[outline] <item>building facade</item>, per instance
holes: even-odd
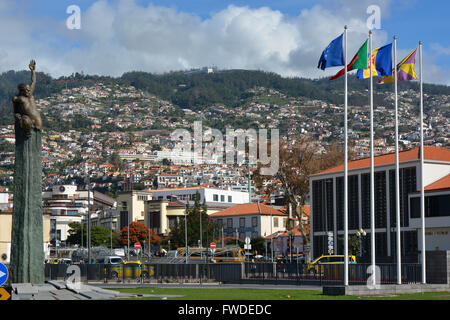
[[[424,158],[424,173],[420,169],[420,157],[419,148],[404,151],[399,153],[400,169],[400,212],[401,246],[402,256],[409,257],[413,260],[418,257],[420,248],[420,223],[416,213],[411,214],[411,201],[417,197],[417,192],[420,188],[420,178],[423,173],[425,187],[432,184],[450,173],[450,151],[444,148],[430,147],[425,147]],[[344,218],[344,169],[341,165],[310,176],[311,220],[311,231],[310,235],[312,258],[331,252],[338,254],[343,254]],[[396,239],[395,154],[387,154],[374,157],[375,213],[375,244],[376,256],[387,261],[393,261],[396,251]],[[355,237],[358,230],[363,229],[367,235],[359,238],[362,244],[360,253],[362,261],[370,255],[371,250],[370,197],[370,158],[348,162],[348,223],[349,237]],[[450,230],[450,211],[446,210],[439,219],[440,227],[446,230]],[[440,240],[441,249],[450,249],[450,238]],[[427,250],[435,249],[432,244],[433,240],[427,236]],[[433,225],[430,218],[426,218],[427,233],[432,232],[429,228]]]
[[[78,190],[77,185],[54,185],[51,189],[43,192],[43,207],[44,213],[50,214],[50,227],[51,225],[50,236],[51,240],[58,240],[63,242],[67,240],[69,228],[69,224],[75,222],[87,224],[87,216],[89,205],[93,219],[98,213],[116,206],[116,200],[102,193],[96,191],[92,191],[82,190]]]
[[[278,232],[282,232],[286,231],[288,216],[285,212],[273,207],[260,203],[249,203],[245,204],[239,204],[212,214],[210,216],[214,221],[223,226],[223,237],[237,237],[241,240],[243,240],[247,237],[254,238],[267,236]]]

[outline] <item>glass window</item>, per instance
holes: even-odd
[[[221,202],[225,202],[225,195],[221,195],[220,198],[221,196]]]
[[[232,196],[228,196],[228,202],[230,202],[231,204],[232,200]]]
[[[232,228],[233,226],[233,222],[232,218],[227,218],[227,226],[228,228]]]
[[[245,227],[245,218],[240,218],[239,221],[239,226],[241,227]]]
[[[274,217],[274,227],[278,227],[278,217]]]
[[[219,196],[217,194],[213,194],[213,201],[219,201]]]
[[[258,218],[256,217],[252,217],[252,227],[257,227],[258,225]]]

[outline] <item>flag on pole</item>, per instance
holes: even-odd
[[[418,79],[414,69],[415,65],[415,58],[417,49],[415,49],[410,53],[401,61],[397,65],[397,81],[406,81]],[[387,76],[380,80],[377,84],[391,83],[394,82],[394,75],[392,74],[389,76]]]
[[[332,41],[324,50],[321,55],[320,59],[318,63],[318,68],[324,70],[329,67],[340,66],[345,66],[344,60],[343,49],[343,34],[342,34]]]
[[[367,39],[362,46],[359,49],[351,61],[347,66],[347,71],[349,71],[357,69],[367,69],[368,67],[368,59],[365,58],[368,56],[367,43]],[[328,80],[333,80],[338,78],[345,74],[345,68],[343,68],[337,73]]]
[[[372,76],[388,76],[392,74],[392,43],[382,47],[372,50],[371,56],[372,60]],[[365,69],[359,69],[357,73],[357,79],[366,79],[370,77],[370,69],[369,68]]]

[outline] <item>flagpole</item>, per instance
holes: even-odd
[[[425,206],[424,183],[424,153],[423,130],[423,81],[422,58],[422,43],[423,42],[419,41],[419,52],[420,56],[419,61],[420,65],[419,70],[420,68],[420,169],[421,175],[420,173],[421,195],[421,225],[422,223],[421,231],[422,241],[421,245],[422,251],[422,283],[426,284],[426,258],[425,235]]]
[[[347,25],[344,28],[344,58],[345,80],[344,105],[344,135],[345,139],[344,146],[344,285],[348,286],[349,283],[348,278],[348,265],[349,261],[348,252],[348,146],[347,111],[348,104],[347,93],[348,89],[347,74]]]
[[[375,260],[375,208],[374,185],[374,141],[373,114],[374,110],[373,101],[373,75],[372,68],[373,70],[372,55],[372,32],[370,29],[369,34],[369,38],[370,66],[370,209],[371,231],[371,253],[372,273],[372,277],[373,285],[377,284],[376,283]]]
[[[397,77],[397,66],[396,43],[397,38],[398,37],[394,36],[394,82],[395,104],[395,179],[396,215],[396,219],[397,231],[396,235],[397,247],[397,284],[401,284],[401,277],[402,279],[401,270],[401,243],[400,220],[400,192],[399,169],[399,156],[398,117],[398,106]]]

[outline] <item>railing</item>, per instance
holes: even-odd
[[[281,282],[303,284],[329,285],[338,284],[343,284],[344,278],[344,264],[319,265],[316,269],[307,270],[306,265],[294,263],[277,264],[267,263],[245,263],[245,269],[244,278],[248,280],[255,280],[261,283],[277,283]],[[349,276],[348,280],[350,285],[366,285],[373,274],[371,270],[371,264],[349,264]],[[397,264],[377,264],[375,273],[376,277],[376,284],[397,284]],[[421,283],[421,264],[402,264],[402,283]]]
[[[80,282],[94,281],[108,283],[161,283],[206,282],[241,283],[275,284],[314,285],[320,286],[327,285],[342,285],[344,280],[343,274],[344,268],[343,264],[323,265],[311,272],[307,272],[306,265],[298,263],[286,263],[282,264],[270,263],[188,263],[158,263],[140,264],[131,263],[118,265],[102,264],[78,264],[80,271]],[[370,264],[349,264],[349,285],[365,285],[370,284],[369,280],[372,275]],[[379,264],[376,271],[377,279],[376,284],[397,284],[397,264]],[[45,264],[45,280],[67,280],[71,274],[67,272],[69,265],[61,264]],[[402,283],[421,283],[421,264],[402,264]]]

